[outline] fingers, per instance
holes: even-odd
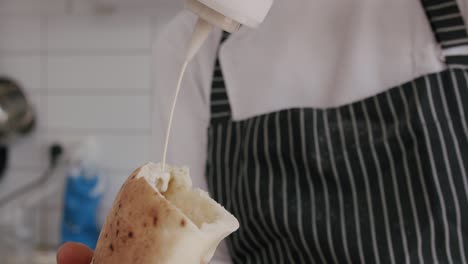
[[[65,243],[59,250],[57,254],[57,264],[90,264],[93,256],[93,251],[86,246],[78,243]]]

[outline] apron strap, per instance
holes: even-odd
[[[222,122],[231,121],[231,109],[229,101],[223,74],[219,58],[217,55],[211,88],[211,94],[210,98],[211,108],[211,124]],[[220,42],[222,44],[231,34],[227,32],[223,32]]]
[[[436,38],[440,45],[444,49],[465,45],[468,45],[468,36],[464,20],[459,8],[456,0],[422,0],[423,6],[428,17]]]
[[[456,0],[423,0],[421,1],[434,33],[436,39],[443,50],[445,50],[456,47],[468,45],[468,34],[465,22]],[[468,56],[464,55],[457,56],[446,56],[445,58],[446,64],[450,67],[462,67],[466,68],[468,65]]]

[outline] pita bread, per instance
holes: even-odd
[[[166,167],[167,174],[163,174],[159,164],[148,163],[135,171],[123,185],[115,200],[101,232],[92,264],[103,264],[129,263],[138,264],[192,264],[208,263],[212,257],[219,243],[226,237],[240,227],[236,218],[208,196],[208,194],[200,190],[193,190],[189,173],[187,168]]]

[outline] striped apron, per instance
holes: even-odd
[[[253,117],[242,121],[233,121],[220,65],[217,59],[211,95],[211,124],[208,131],[208,157],[206,173],[211,194],[240,220],[241,226],[239,231],[228,238],[228,246],[234,263],[468,263],[468,60],[468,56],[449,56],[445,58],[448,68],[444,71],[420,77],[373,97],[348,105],[327,109],[295,108]],[[463,21],[455,0],[430,0],[422,1],[437,39],[444,49],[468,44],[468,38]]]

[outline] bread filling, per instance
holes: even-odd
[[[211,199],[208,194],[198,189],[192,189],[192,183],[187,168],[182,168],[166,167],[166,172],[162,172],[162,168],[161,164],[149,163],[142,167],[138,177],[144,177],[150,185],[162,194],[165,199],[166,199],[178,209],[200,229],[204,226],[216,223],[221,217],[221,212],[223,212],[218,204]]]

